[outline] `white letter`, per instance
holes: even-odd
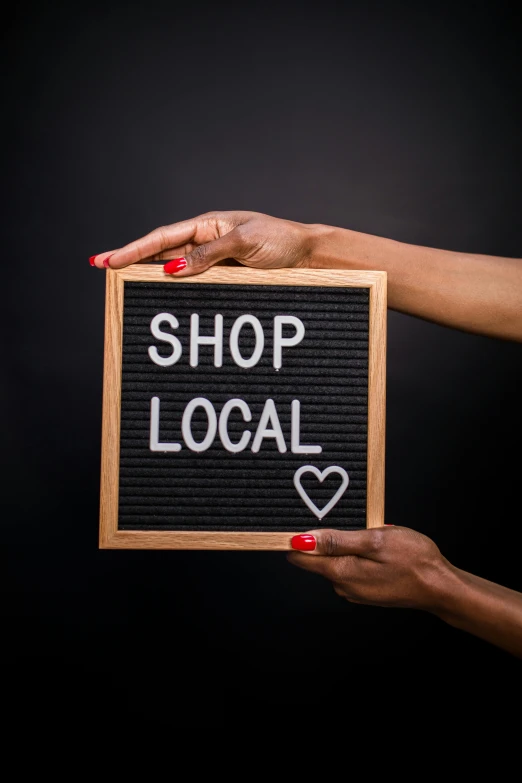
[[[275,316],[274,321],[274,342],[273,365],[275,369],[280,369],[282,365],[282,346],[294,346],[300,343],[304,337],[305,333],[305,329],[304,325],[300,319],[294,316],[286,316]],[[290,324],[294,326],[296,330],[294,337],[282,338],[282,328],[283,324]]]
[[[215,411],[211,402],[205,398],[195,398],[188,403],[185,409],[182,420],[182,432],[185,443],[190,450],[200,452],[207,450],[212,444],[216,434],[217,426],[217,419]],[[191,421],[194,410],[198,407],[203,407],[207,413],[208,421],[208,426],[207,433],[203,441],[199,443],[193,439],[191,429]]]
[[[293,400],[292,403],[291,430],[291,451],[295,454],[303,454],[322,453],[322,447],[318,445],[300,445],[300,404],[299,400]]]
[[[167,313],[160,313],[153,318],[151,322],[150,327],[153,336],[160,340],[170,343],[173,347],[173,351],[171,355],[167,357],[160,356],[155,346],[149,346],[148,351],[149,355],[153,362],[161,366],[169,366],[175,364],[180,358],[182,351],[181,343],[177,337],[169,333],[163,332],[159,328],[162,322],[166,321],[173,328],[178,328],[179,324],[177,319],[174,315]]]
[[[262,326],[257,317],[250,315],[241,315],[234,323],[230,335],[230,348],[233,359],[238,366],[245,368],[249,368],[255,366],[258,362],[262,354],[264,346],[264,334]],[[254,351],[249,359],[245,360],[242,356],[239,350],[238,343],[239,335],[242,328],[245,323],[249,323],[253,328],[255,333],[256,343]]]
[[[181,450],[181,445],[177,443],[159,443],[159,424],[160,402],[159,398],[155,396],[151,400],[151,411],[150,434],[150,451],[173,452],[177,452]]]
[[[191,314],[191,321],[190,344],[190,366],[194,367],[198,366],[198,344],[214,345],[214,367],[222,367],[223,347],[223,317],[220,313],[215,315],[214,324],[215,332],[214,336],[199,337],[199,314]]]
[[[232,399],[225,404],[221,412],[219,420],[219,433],[223,446],[229,451],[235,453],[242,451],[247,447],[251,434],[250,430],[245,430],[239,442],[235,444],[230,440],[227,429],[229,416],[232,409],[236,407],[240,409],[244,420],[248,422],[252,420],[252,415],[247,403],[240,399]]]
[[[273,399],[268,399],[265,404],[256,433],[252,447],[252,452],[258,452],[263,439],[269,437],[276,439],[279,452],[284,453],[287,449],[284,439],[281,427]],[[273,429],[268,429],[267,425],[269,421],[273,424]]]

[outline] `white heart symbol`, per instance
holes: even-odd
[[[347,473],[342,467],[336,466],[329,467],[322,471],[313,466],[309,465],[300,467],[294,475],[294,484],[298,492],[302,499],[311,511],[316,515],[319,520],[322,520],[337,503],[347,489],[349,482],[349,478]],[[320,511],[317,507],[311,500],[301,484],[301,476],[307,472],[312,472],[322,484],[327,476],[333,473],[339,474],[342,479],[341,485],[331,500]]]

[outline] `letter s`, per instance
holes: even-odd
[[[173,349],[172,354],[167,357],[160,356],[155,346],[150,346],[148,349],[149,356],[155,364],[166,367],[175,364],[181,356],[182,352],[181,344],[178,338],[172,334],[161,331],[160,326],[163,322],[167,322],[173,329],[177,329],[179,325],[177,318],[173,315],[169,313],[160,313],[153,318],[150,325],[151,332],[156,339],[170,343]]]

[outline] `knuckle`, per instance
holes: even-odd
[[[234,253],[238,253],[245,252],[252,244],[252,235],[251,228],[243,224],[234,227],[229,237],[233,242]]]
[[[324,555],[331,556],[335,556],[338,546],[337,538],[334,531],[327,530],[322,532],[321,539],[321,551]]]
[[[208,249],[208,245],[204,244],[195,248],[190,254],[190,260],[192,264],[196,265],[203,264],[207,262],[209,253]]]
[[[245,227],[242,225],[235,227],[231,232],[234,236],[234,244],[238,247],[242,247],[245,243]]]
[[[245,242],[251,235],[252,230],[251,227],[244,223],[241,223],[234,228],[234,235],[237,240],[239,244],[244,244]]]
[[[155,232],[156,236],[156,240],[155,244],[160,252],[168,249],[169,247],[168,226],[159,226]]]
[[[382,550],[384,545],[384,540],[385,534],[383,529],[374,528],[370,531],[370,549],[374,554]]]

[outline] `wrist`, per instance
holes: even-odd
[[[422,578],[425,598],[422,608],[437,616],[444,621],[450,623],[450,617],[456,613],[457,606],[465,589],[465,585],[461,571],[444,558],[442,558],[423,574]]]
[[[337,243],[335,242],[336,234],[340,229],[330,226],[322,224],[307,224],[306,253],[309,267],[323,269],[330,268],[334,268],[339,255],[339,248],[334,247]]]
[[[348,229],[321,224],[309,224],[307,227],[309,231],[308,242],[308,266],[313,268],[332,269],[348,269],[355,270],[376,269],[375,265],[365,241],[366,235]]]
[[[431,604],[427,609],[443,621],[453,626],[459,627],[463,607],[465,607],[468,600],[469,585],[467,583],[465,572],[443,559],[438,577],[432,584]]]
[[[333,228],[322,224],[301,224],[304,230],[302,237],[305,265],[310,268],[328,268],[326,247],[327,243],[327,239]]]

